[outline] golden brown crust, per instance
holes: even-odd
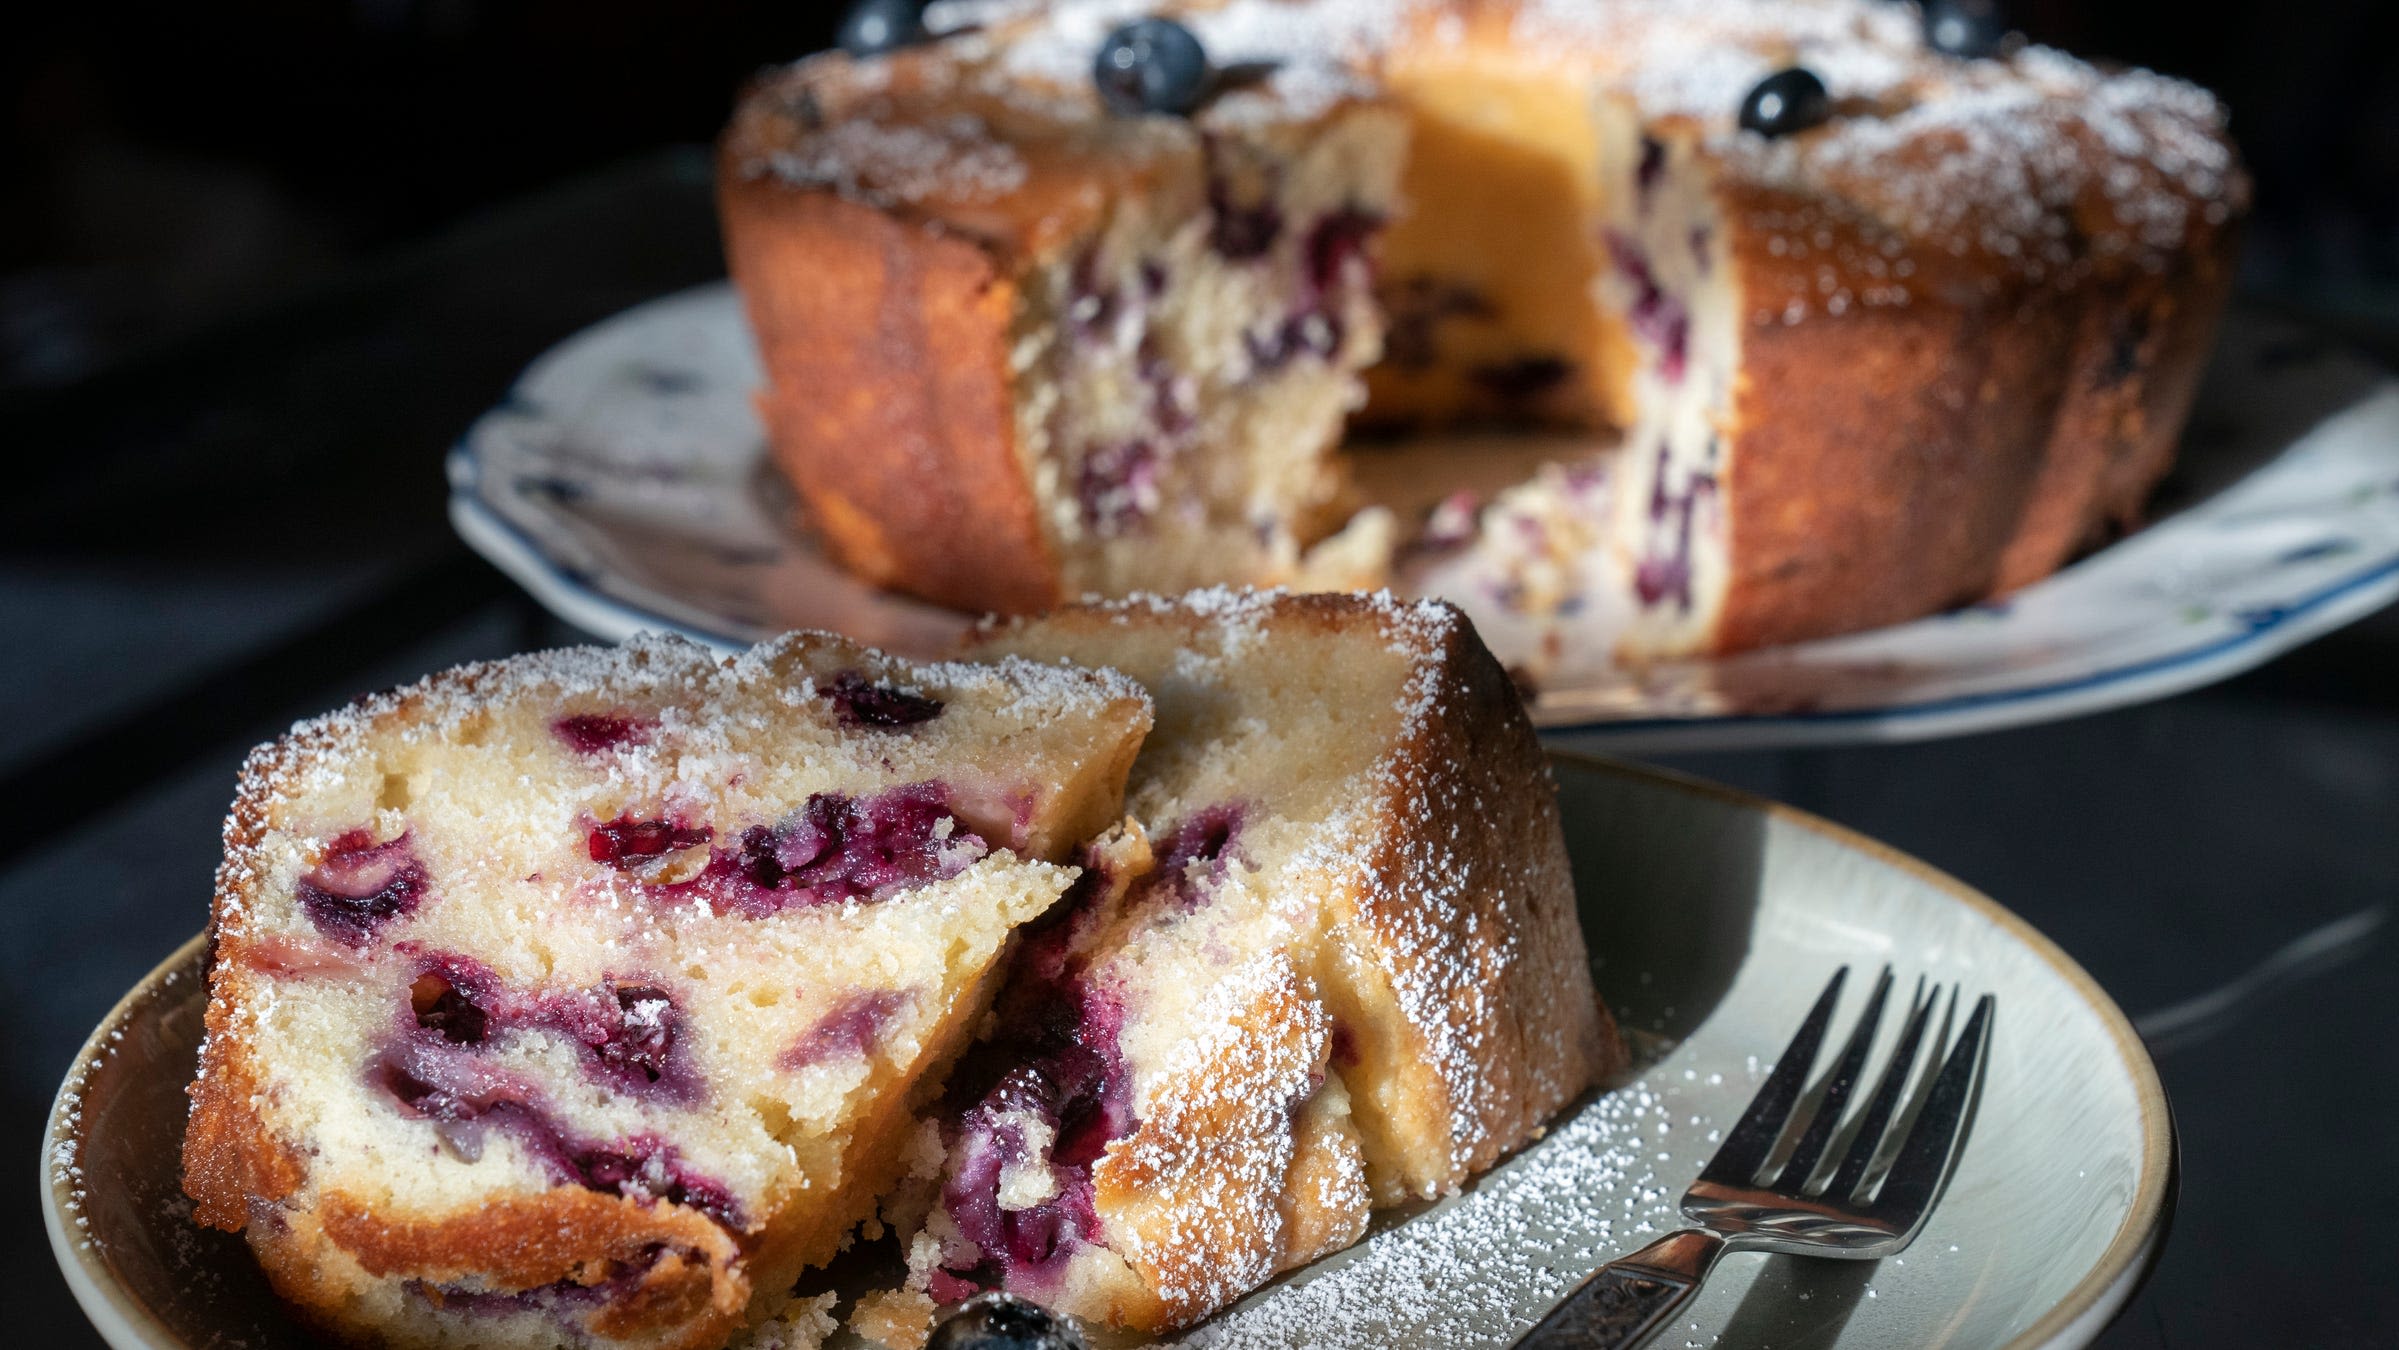
[[[728,166],[720,175],[720,206],[729,268],[741,288],[768,378],[759,400],[773,452],[832,556],[877,584],[969,608],[1017,612],[1042,608],[1060,599],[1058,571],[1016,443],[1008,343],[1017,305],[1016,288],[983,243],[822,190],[744,175]]]
[[[1405,1154],[1421,1165],[1400,1181],[1419,1194],[1450,1190],[1523,1144],[1575,1096],[1624,1067],[1625,1051],[1591,983],[1552,782],[1535,733],[1505,672],[1462,613],[1443,603],[1447,624],[1438,654],[1421,677],[1442,714],[1419,719],[1397,755],[1382,814],[1412,825],[1392,832],[1371,865],[1375,882],[1359,896],[1348,945],[1371,954],[1410,1030],[1398,1056],[1409,1102],[1442,1108],[1411,1111],[1388,1122]]]
[[[184,1146],[184,1186],[195,1203],[194,1220],[204,1226],[240,1233],[249,1221],[251,1200],[277,1205],[296,1193],[305,1177],[305,1165],[296,1151],[263,1127],[250,1103],[260,1083],[243,1046],[227,1030],[228,1016],[213,1002],[207,1013],[208,1035],[201,1074],[189,1090],[193,1103]]]
[[[1283,1257],[1280,1269],[1289,1270],[1348,1246],[1362,1238],[1372,1203],[1371,1193],[1362,1189],[1364,1162],[1361,1142],[1347,1114],[1346,1088],[1338,1099],[1328,1092],[1316,1092],[1301,1105],[1293,1121],[1294,1151],[1281,1200]]]
[[[1289,964],[1277,964],[1207,1048],[1203,1060],[1157,1100],[1132,1135],[1113,1144],[1093,1169],[1094,1195],[1108,1226],[1110,1246],[1125,1258],[1155,1301],[1127,1298],[1118,1315],[1125,1324],[1150,1333],[1188,1324],[1270,1277],[1362,1236],[1368,1204],[1355,1167],[1355,1142],[1348,1184],[1310,1190],[1304,1182],[1338,1163],[1340,1143],[1302,1130],[1305,1107],[1322,1089],[1330,1026],[1313,991]]]
[[[642,1339],[659,1350],[716,1350],[743,1322],[737,1302],[726,1312],[723,1269],[706,1258],[683,1250],[634,1247],[634,1259],[647,1262],[639,1282],[615,1289],[585,1325],[589,1333],[616,1339]],[[310,1225],[298,1225],[269,1234],[253,1233],[251,1244],[265,1273],[295,1319],[331,1342],[378,1347],[406,1344],[397,1334],[375,1332],[358,1324],[354,1309],[371,1276],[344,1248]],[[462,1296],[424,1285],[418,1294],[430,1312]],[[609,1278],[604,1260],[589,1267],[589,1280]],[[455,1247],[455,1240],[437,1240],[436,1249]],[[562,1279],[579,1280],[584,1272],[572,1270]]]
[[[1733,571],[1710,651],[1733,651],[1871,628],[1980,600],[2033,582],[2130,523],[2169,462],[2230,283],[2231,230],[2217,230],[2174,267],[2155,274],[2129,265],[2067,287],[2006,282],[1980,261],[1923,255],[1906,304],[1870,304],[1785,323],[1784,305],[1822,294],[1826,282],[1864,292],[1874,283],[1839,260],[1882,257],[1888,236],[1853,214],[1751,185],[1726,188],[1730,246],[1744,298],[1741,375],[1730,434],[1735,453],[1725,493]],[[1774,247],[1784,237],[1765,223],[1810,220],[1821,245],[1804,259]]]
[[[261,1084],[234,1023],[234,999],[216,994],[239,978],[241,933],[223,917],[241,912],[248,878],[229,861],[256,850],[268,829],[262,801],[246,791],[235,799],[223,831],[228,866],[220,868],[210,924],[209,979],[213,994],[206,1011],[200,1070],[187,1091],[193,1103],[183,1150],[184,1189],[195,1202],[194,1219],[201,1225],[239,1233],[247,1223],[252,1199],[275,1205],[299,1190],[306,1168],[293,1149],[264,1130],[252,1104]],[[254,750],[245,766],[245,780],[279,773],[285,743]]]
[[[2171,466],[2178,440],[2208,362],[2218,322],[2232,288],[2239,230],[2219,228],[2202,246],[2161,272],[2128,275],[2085,305],[2063,401],[2050,439],[2049,470],[2033,490],[2034,500],[2052,506],[2048,518],[2030,515],[2000,560],[1995,588],[2001,594],[2031,584],[2072,559],[2075,553],[2136,527],[2149,494]],[[2074,486],[2052,486],[2057,477]]]
[[[558,1187],[536,1195],[500,1196],[470,1211],[423,1218],[395,1215],[338,1191],[322,1195],[312,1217],[327,1238],[376,1278],[401,1277],[441,1286],[473,1278],[498,1288],[534,1288],[559,1283],[596,1284],[628,1267],[647,1267],[632,1292],[612,1298],[592,1330],[617,1337],[677,1332],[675,1343],[710,1344],[700,1333],[728,1334],[748,1301],[748,1283],[733,1263],[739,1247],[725,1230],[706,1216],[678,1205],[648,1203],[571,1187]]]

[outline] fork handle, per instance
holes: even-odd
[[[1666,1323],[1691,1297],[1725,1249],[1723,1238],[1699,1228],[1674,1232],[1640,1251],[1602,1266],[1517,1343],[1515,1350],[1619,1350],[1637,1345]]]

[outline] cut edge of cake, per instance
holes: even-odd
[[[827,1259],[890,1184],[913,1111],[976,1026],[1013,928],[1051,907],[1074,873],[1054,862],[1116,812],[1123,776],[1150,721],[1146,696],[1119,676],[1020,663],[913,665],[822,635],[794,635],[727,660],[672,638],[463,667],[305,724],[251,756],[230,818],[212,918],[211,1001],[184,1158],[199,1223],[247,1233],[277,1288],[321,1331],[396,1346],[551,1344],[564,1333],[605,1345],[712,1350],[743,1324],[778,1310],[802,1269]],[[907,998],[866,1007],[806,978],[831,954],[818,931],[851,925],[886,944]],[[902,781],[981,733],[996,738],[1011,760]],[[719,800],[789,807],[770,816],[718,820],[696,779],[729,783]],[[833,761],[859,741],[875,745],[846,764],[764,763],[762,751],[795,741]],[[472,784],[500,793],[486,809],[436,805]],[[553,823],[518,820],[524,801],[579,807]],[[502,876],[536,861],[513,908]],[[719,1099],[737,1087],[778,1122]],[[355,1054],[356,1070],[320,1063],[326,1046]],[[556,964],[528,973],[505,959],[528,952]],[[465,821],[503,837],[464,846]],[[567,835],[527,846],[526,829]],[[834,1189],[810,1196],[811,1168]],[[541,772],[567,784],[544,796]]]

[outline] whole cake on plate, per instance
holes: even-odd
[[[1881,625],[2021,587],[2131,523],[2170,459],[2224,299],[2247,185],[2208,93],[2140,70],[2109,71],[1993,32],[1971,7],[1864,0],[953,0],[927,10],[922,41],[865,57],[828,53],[763,78],[744,99],[720,147],[720,198],[729,256],[765,360],[771,450],[832,555],[870,580],[961,608],[1030,613],[1075,596],[1212,583],[1398,584],[1450,594],[1490,624],[1534,618],[1631,658],[1728,651]],[[1620,432],[1621,450],[1534,465],[1343,438],[1354,427],[1401,433],[1485,419]]]

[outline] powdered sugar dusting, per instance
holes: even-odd
[[[2237,202],[2247,191],[2223,132],[2224,110],[2205,90],[2143,70],[2107,73],[2060,51],[2029,45],[1996,60],[1958,61],[1926,48],[1913,7],[1862,0],[1774,0],[1770,3],[1723,3],[1718,0],[1533,0],[1517,15],[1517,41],[1529,49],[1579,51],[1598,64],[1603,84],[1632,100],[1645,120],[1678,119],[1696,128],[1711,150],[1746,179],[1861,206],[1907,237],[1970,249],[2038,275],[2070,262],[2069,222],[2097,255],[2170,252],[2199,226],[2204,203]],[[1834,119],[1816,131],[1770,140],[1739,130],[1736,113],[1747,91],[1768,73],[1795,64],[1819,75],[1835,102]],[[2104,202],[2116,228],[2104,217],[2078,208],[2087,198]]]
[[[1202,1011],[1200,1031],[1152,1074],[1156,1085],[1170,1088],[1147,1101],[1143,1126],[1105,1167],[1160,1178],[1159,1192],[1173,1196],[1129,1231],[1112,1232],[1112,1245],[1144,1268],[1159,1271],[1156,1292],[1170,1302],[1203,1309],[1223,1305],[1272,1276],[1279,1266],[1285,1185],[1300,1143],[1293,1126],[1295,1113],[1320,1085],[1315,1073],[1329,1034],[1329,1019],[1320,1002],[1300,994],[1297,973],[1279,956],[1253,963],[1209,992]],[[1328,1212],[1364,1214],[1363,1184],[1353,1171],[1347,1193],[1316,1197]],[[1273,1018],[1273,1030],[1261,1035],[1262,1010]]]
[[[1487,797],[1478,774],[1426,761],[1427,731],[1444,720],[1470,718],[1459,665],[1449,658],[1465,618],[1452,606],[1435,600],[1405,601],[1384,591],[1326,602],[1348,611],[1337,622],[1361,622],[1381,631],[1386,650],[1404,664],[1394,703],[1397,721],[1388,752],[1348,790],[1353,805],[1315,829],[1289,875],[1320,878],[1357,896],[1363,928],[1342,938],[1380,968],[1426,1067],[1437,1077],[1447,1098],[1447,1176],[1464,1177],[1515,1129],[1507,1084],[1528,1073],[1552,1099],[1581,1085],[1543,1080],[1580,1060],[1579,1049],[1518,1059],[1519,1048],[1499,1043],[1496,1034],[1514,1013],[1505,976],[1527,957],[1520,914],[1505,912],[1565,883],[1541,870],[1557,861],[1544,849],[1528,857],[1493,857],[1488,835],[1469,823],[1509,819],[1535,808],[1524,782],[1511,783]],[[1223,654],[1213,669],[1184,672],[1204,682],[1236,684],[1245,678],[1240,668],[1271,623],[1290,616],[1288,593],[1217,587],[1173,599],[1143,594],[1101,608],[1205,623]],[[1502,727],[1482,727],[1490,742],[1480,747],[1495,762],[1510,754]],[[1496,897],[1509,901],[1490,922],[1478,907]]]
[[[923,124],[887,125],[864,120],[840,122],[796,148],[770,154],[766,164],[789,182],[823,184],[853,195],[914,201],[939,196],[963,202],[990,201],[1022,187],[1028,170],[1015,150],[993,138],[981,120],[964,115]]]
[[[2071,231],[2102,261],[2124,255],[2148,265],[2244,205],[2247,187],[2223,133],[2225,112],[2205,90],[2145,71],[2105,72],[2061,52],[2026,45],[1996,60],[1958,61],[1927,48],[1916,9],[1884,0],[1521,0],[1501,29],[1515,59],[1575,74],[1632,102],[1643,119],[1694,133],[1741,178],[1858,207],[1904,236],[2044,275],[2072,262]],[[1198,115],[1201,126],[1232,130],[1316,118],[1345,101],[1375,97],[1386,63],[1418,59],[1488,28],[1489,11],[1450,0],[1249,0],[1177,4],[1143,0],[946,0],[929,17],[935,31],[974,31],[906,60],[968,78],[978,93],[1074,120],[1104,118],[1089,90],[1091,60],[1111,28],[1146,14],[1168,12],[1192,27],[1220,68],[1250,71]],[[969,203],[1009,192],[1021,176],[1004,137],[973,121],[930,117],[921,125],[866,125],[838,119],[774,163],[792,176],[847,187],[879,178],[882,190],[912,199],[941,190]],[[1737,128],[1740,101],[1764,75],[1797,64],[1822,77],[1836,104],[1832,122],[1808,133],[1770,141]],[[881,62],[810,66],[854,90],[882,78]]]
[[[1499,670],[1452,606],[1389,595],[1305,595],[1216,587],[1172,598],[1145,593],[985,630],[999,648],[1122,666],[1153,689],[1160,727],[1135,765],[1127,799],[1168,869],[1191,848],[1191,821],[1221,820],[1221,842],[1199,857],[1225,860],[1093,927],[1103,938],[1086,970],[1124,1009],[1118,1042],[1133,1083],[1138,1126],[1099,1166],[1101,1235],[1178,1322],[1214,1309],[1270,1275],[1356,1238],[1377,1195],[1447,1193],[1536,1132],[1542,1119],[1590,1083],[1602,1051],[1557,825],[1535,740]],[[1361,1123],[1348,1103],[1377,1101],[1380,1119]]]
[[[2065,226],[2088,195],[2103,201],[2116,229],[2097,233],[2088,246],[2102,254],[2135,248],[2162,253],[2177,248],[2192,230],[2195,204],[2223,201],[2240,191],[2239,172],[2210,99],[2192,88],[2142,71],[2107,79],[2060,54],[2032,48],[2018,62],[2047,76],[2029,80],[1961,79],[1940,98],[1926,99],[1885,118],[1860,120],[1818,143],[1791,141],[1764,147],[1742,144],[1754,168],[1771,182],[1831,181],[1880,201],[1894,224],[1910,235],[1956,240],[1997,256],[2020,256],[2033,269],[2068,266],[2077,252]],[[1871,194],[1865,186],[1902,162],[1909,171]]]
[[[820,693],[804,670],[781,674],[797,652],[824,645],[858,651],[863,659],[884,660],[832,634],[795,631],[726,659],[678,635],[641,634],[616,647],[588,646],[557,649],[458,667],[399,688],[361,697],[346,708],[295,723],[287,737],[306,771],[311,750],[356,742],[380,721],[406,711],[411,722],[400,734],[454,734],[498,703],[544,695],[562,704],[596,700],[654,700],[667,704],[661,715],[670,728],[690,733],[689,708],[722,688],[754,683],[779,686],[782,702],[795,706],[816,700]],[[958,689],[1003,699],[998,711],[1012,718],[1064,700],[1089,697],[1145,699],[1137,684],[1115,672],[1075,670],[1004,657],[994,662],[915,662],[905,666],[914,687]],[[244,788],[270,786],[254,779],[269,758],[264,749],[253,754]],[[306,790],[305,780],[285,791]]]
[[[1215,1350],[1362,1344],[1497,1344],[1530,1325],[1592,1269],[1673,1227],[1679,1192],[1708,1150],[1709,1117],[1681,1112],[1671,1090],[1635,1084],[1587,1103],[1537,1145],[1488,1174],[1470,1189],[1375,1235],[1361,1246],[1259,1296],[1182,1338],[1180,1345]],[[1489,1278],[1495,1269],[1522,1273],[1507,1280]]]

